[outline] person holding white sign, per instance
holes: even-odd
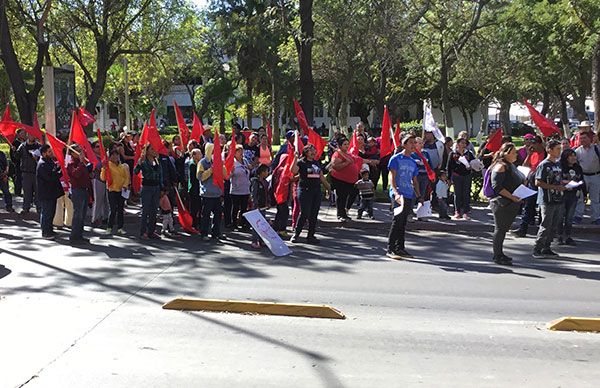
[[[548,155],[539,165],[536,170],[535,177],[535,183],[538,188],[538,199],[542,220],[539,227],[533,253],[533,258],[554,258],[560,256],[550,249],[551,244],[561,216],[564,202],[563,193],[566,189],[562,182],[562,169],[559,160],[561,153],[561,143],[554,139],[547,141],[546,148]]]
[[[562,210],[562,214],[559,221],[558,227],[559,245],[576,245],[575,241],[571,238],[572,226],[574,217],[578,201],[580,191],[585,188],[583,171],[577,160],[576,152],[570,148],[564,150],[561,155],[562,179],[568,189],[564,191],[564,200]]]
[[[521,200],[522,199],[512,194],[523,182],[523,177],[518,171],[514,163],[516,162],[518,157],[516,148],[513,143],[504,143],[495,155],[490,167],[491,171],[491,185],[494,192],[495,196],[490,199],[490,207],[493,213],[494,221],[493,248],[493,261],[500,265],[512,265],[512,259],[504,254],[503,249],[503,244],[507,233],[520,210]]]

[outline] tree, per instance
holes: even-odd
[[[46,26],[48,18],[52,5],[52,0],[47,0],[35,3],[18,0],[0,0],[0,44],[1,58],[6,70],[15,98],[21,122],[31,125],[33,121],[33,114],[37,108],[38,96],[43,86],[42,69],[44,62],[48,57],[49,44],[47,39]],[[33,74],[34,80],[32,87],[27,85],[24,69],[17,56],[9,22],[8,9],[14,10],[14,15],[20,24],[24,26],[29,33],[28,39],[34,39],[36,49],[35,60],[31,70]],[[12,7],[7,7],[10,3]]]

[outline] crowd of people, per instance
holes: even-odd
[[[592,222],[600,225],[600,147],[589,122],[583,122],[573,139],[549,138],[528,134],[523,137],[524,146],[518,150],[510,136],[503,136],[501,149],[492,153],[483,143],[477,151],[465,132],[461,132],[455,142],[450,136],[441,141],[432,132],[404,133],[390,154],[381,155],[381,139],[371,135],[361,122],[347,133],[334,132],[322,157],[306,136],[290,130],[278,151],[274,154],[267,131],[261,127],[255,133],[235,125],[230,139],[222,133],[218,140],[223,146],[221,160],[233,159],[231,167],[215,163],[215,143],[209,128],[201,137],[183,144],[178,134],[162,144],[168,152],[159,152],[147,143],[136,159],[136,147],[141,137],[136,133],[124,131],[106,144],[106,158],[101,154],[104,147],[96,141],[91,146],[98,159],[92,163],[85,155],[83,144],[71,144],[65,154],[66,166],[59,165],[51,147],[19,130],[8,156],[0,151],[0,185],[6,210],[14,213],[12,195],[23,196],[21,214],[28,214],[35,206],[39,215],[43,239],[55,239],[54,227],[70,228],[70,243],[87,244],[84,228],[89,210],[91,227],[104,227],[107,233],[124,235],[125,207],[141,204],[139,235],[141,239],[161,239],[156,224],[160,217],[162,235],[170,236],[179,234],[174,214],[182,206],[190,212],[193,227],[203,241],[217,242],[234,230],[251,233],[251,247],[259,249],[265,244],[242,215],[255,208],[264,215],[269,207],[277,210],[271,226],[283,238],[298,244],[303,228],[307,228],[306,243],[317,244],[316,227],[324,188],[331,203],[335,205],[338,220],[343,223],[351,219],[350,210],[356,208],[356,219],[373,218],[373,205],[378,187],[389,194],[393,216],[389,232],[387,255],[394,258],[412,257],[405,248],[405,226],[418,203],[430,202],[441,219],[470,220],[473,176],[481,171],[489,190],[488,196],[494,219],[493,261],[502,265],[512,265],[512,259],[503,252],[504,240],[517,216],[522,215],[519,227],[511,232],[518,237],[524,237],[537,217],[539,225],[533,257],[556,257],[550,246],[555,239],[561,245],[573,246],[572,224],[582,222],[587,197],[590,201]],[[537,195],[522,199],[512,194],[522,184],[536,191]],[[213,178],[217,174],[224,177],[222,186]],[[13,181],[14,193],[9,190],[8,179]],[[572,182],[583,182],[573,188]]]

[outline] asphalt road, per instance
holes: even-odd
[[[534,239],[507,239],[507,252],[515,258],[515,267],[501,268],[490,263],[490,234],[456,230],[449,233],[420,231],[408,234],[408,248],[417,258],[397,262],[383,257],[386,229],[325,229],[321,246],[293,246],[293,255],[276,259],[263,250],[261,255],[249,248],[249,235],[236,234],[222,245],[210,245],[193,238],[147,243],[123,237],[108,238],[100,233],[92,236],[92,245],[84,249],[39,239],[35,223],[0,218],[0,290],[0,387],[396,387],[419,386],[478,387],[518,386],[545,387],[597,387],[600,380],[600,334],[547,331],[546,322],[562,316],[600,316],[600,260],[597,235],[580,236],[578,248],[557,249],[564,257],[560,260],[534,260],[529,257]],[[345,313],[347,320],[336,320],[212,313],[188,313],[161,309],[161,304],[181,295],[193,297],[329,304]]]

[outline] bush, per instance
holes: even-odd
[[[400,127],[402,132],[415,132],[419,137],[421,134],[423,129],[421,120],[415,120],[408,122],[400,123]],[[372,136],[377,137],[381,136],[381,128],[370,128],[370,132]],[[395,131],[396,124],[393,123],[392,128],[392,132]]]

